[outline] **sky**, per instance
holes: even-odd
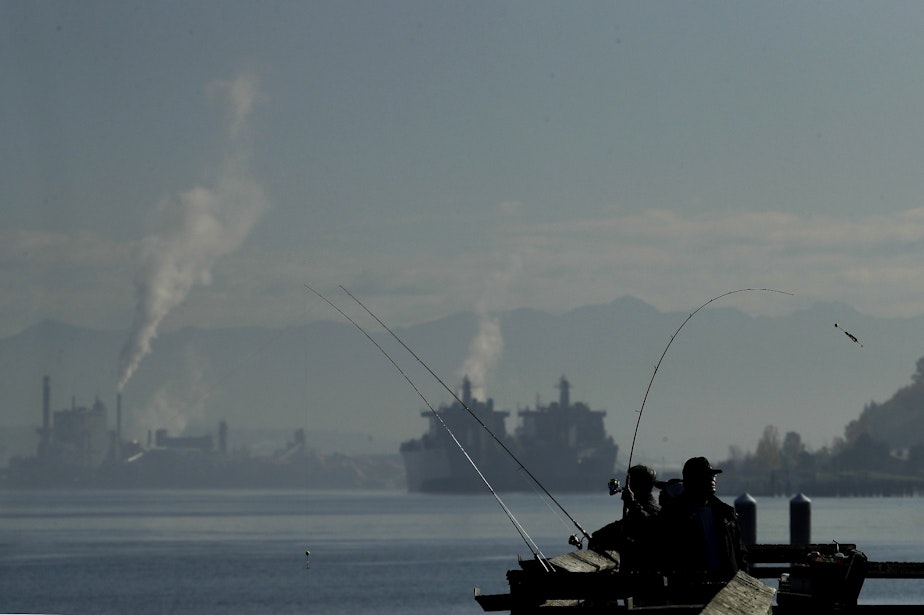
[[[917,2],[447,2],[434,0],[379,2],[180,2],[2,0],[0,12],[0,337],[14,334],[44,319],[126,332],[121,368],[124,377],[157,332],[187,326],[289,325],[339,317],[303,285],[331,293],[343,284],[393,325],[410,325],[468,309],[487,314],[524,306],[554,312],[631,295],[664,310],[691,310],[714,295],[741,287],[768,287],[795,293],[788,301],[763,293],[740,293],[726,302],[753,314],[780,314],[823,301],[841,301],[872,317],[912,316],[924,312],[924,121],[924,4]]]

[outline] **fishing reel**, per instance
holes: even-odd
[[[611,478],[608,483],[609,495],[612,496],[623,491],[624,487],[620,483],[619,479]]]
[[[579,538],[577,534],[572,534],[568,540],[568,544],[575,547],[579,550],[583,550],[583,542],[582,538]]]

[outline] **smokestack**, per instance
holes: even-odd
[[[570,397],[569,393],[570,389],[570,384],[564,376],[562,376],[558,387],[560,390],[559,404],[563,409],[570,406]]]
[[[116,420],[115,443],[115,457],[117,461],[121,459],[121,443],[122,405],[122,397],[121,393],[117,393],[116,404]]]
[[[228,429],[226,421],[222,420],[219,425],[219,451],[221,455],[227,455],[227,443]]]
[[[43,376],[43,388],[42,427],[37,430],[40,436],[38,447],[38,458],[43,460],[48,457],[52,432],[51,428],[50,409],[50,379],[48,375]]]
[[[42,444],[47,444],[50,436],[50,377],[46,374],[43,378],[43,419],[41,437]]]
[[[471,382],[466,375],[463,380],[462,391],[462,399],[465,406],[470,407],[472,402],[472,393]]]

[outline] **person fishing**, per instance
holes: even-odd
[[[654,469],[643,465],[636,465],[629,469],[627,483],[621,494],[624,505],[623,519],[633,522],[655,518],[660,510],[660,506],[653,496],[653,490],[656,484],[657,475]]]
[[[666,501],[658,516],[659,536],[661,540],[659,557],[670,571],[683,573],[693,577],[703,577],[707,580],[724,581],[730,580],[740,568],[744,568],[743,550],[737,516],[734,508],[720,500],[716,495],[716,475],[723,471],[713,467],[705,457],[694,457],[687,460],[682,471],[683,492]]]
[[[657,525],[657,518],[661,509],[653,494],[657,476],[655,470],[643,465],[635,465],[628,471],[626,488],[622,491],[624,532],[625,569],[640,570],[650,569],[654,565],[655,544]]]
[[[614,550],[620,553],[620,568],[627,570],[639,570],[651,567],[657,518],[660,508],[653,495],[656,479],[656,472],[652,468],[642,465],[635,465],[628,470],[626,486],[620,490],[623,503],[623,514],[622,518],[607,525],[592,534],[588,547],[593,550]]]

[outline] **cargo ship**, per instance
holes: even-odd
[[[495,409],[493,399],[479,400],[472,396],[471,383],[467,377],[463,381],[461,398],[438,409],[439,418],[429,410],[422,411],[421,416],[428,419],[428,429],[421,437],[402,442],[400,450],[405,465],[408,491],[428,493],[482,493],[487,491],[484,482],[452,439],[451,431],[494,489],[508,491],[531,491],[533,487],[522,467],[504,450],[505,446],[545,488],[553,492],[587,492],[600,490],[613,475],[618,447],[604,428],[605,410],[592,410],[586,403],[570,401],[570,382],[563,376],[558,383],[559,397],[557,402],[519,410],[520,425],[510,434],[505,423],[510,412]]]

